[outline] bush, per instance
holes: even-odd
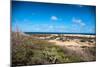
[[[26,65],[30,65],[45,64],[49,64],[58,63],[62,63],[77,62],[84,61],[81,56],[76,55],[74,51],[69,50],[66,48],[54,45],[56,43],[51,43],[45,40],[33,40],[33,38],[24,36],[21,35],[17,37],[17,36],[13,34],[12,37],[12,65],[15,66]],[[89,49],[90,52],[94,54],[95,53],[94,49],[95,50],[95,48],[93,49]]]
[[[87,41],[83,39],[81,40],[79,41],[81,42],[85,42]]]

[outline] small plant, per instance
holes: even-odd
[[[81,46],[81,48],[87,48],[87,46]]]
[[[83,39],[81,40],[79,41],[81,42],[85,42],[87,41]]]

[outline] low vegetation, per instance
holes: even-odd
[[[73,55],[71,51],[69,51],[66,49],[62,47],[54,45],[56,43],[51,43],[45,40],[34,40],[29,36],[30,37],[21,35],[20,34],[12,33],[11,37],[12,35],[12,64],[13,66],[28,65],[33,65],[48,64],[62,63],[77,62],[85,61],[83,57],[82,59],[82,57],[77,55],[73,52]],[[92,53],[95,54],[95,49],[91,50],[90,48],[90,52],[94,52]]]

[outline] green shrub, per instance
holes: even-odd
[[[45,64],[59,63],[63,63],[76,62],[84,61],[81,56],[76,55],[76,53],[70,50],[69,50],[66,48],[54,45],[56,43],[51,43],[45,40],[34,40],[30,37],[22,36],[21,35],[18,37],[16,37],[13,33],[12,38],[12,65],[14,66],[18,65],[16,66],[23,65],[30,65]],[[95,48],[91,49],[89,47],[89,51],[94,54],[95,54]]]

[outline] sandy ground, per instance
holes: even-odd
[[[90,54],[90,57],[87,51],[86,53],[83,49],[82,47],[81,49],[82,46],[91,47],[95,46],[95,44],[89,45],[88,43],[84,42],[83,43],[75,41],[65,41],[65,42],[54,40],[49,40],[49,42],[52,42],[59,46],[61,46],[68,49],[69,50],[73,51],[78,55],[83,56],[85,59],[86,61],[87,59],[92,57]]]
[[[81,43],[82,42],[72,41],[65,41],[65,42],[54,40],[49,40],[49,42],[57,43],[56,44],[56,45],[69,47],[74,46],[75,47],[79,47],[84,46],[91,47],[95,45],[91,45],[85,42]]]

